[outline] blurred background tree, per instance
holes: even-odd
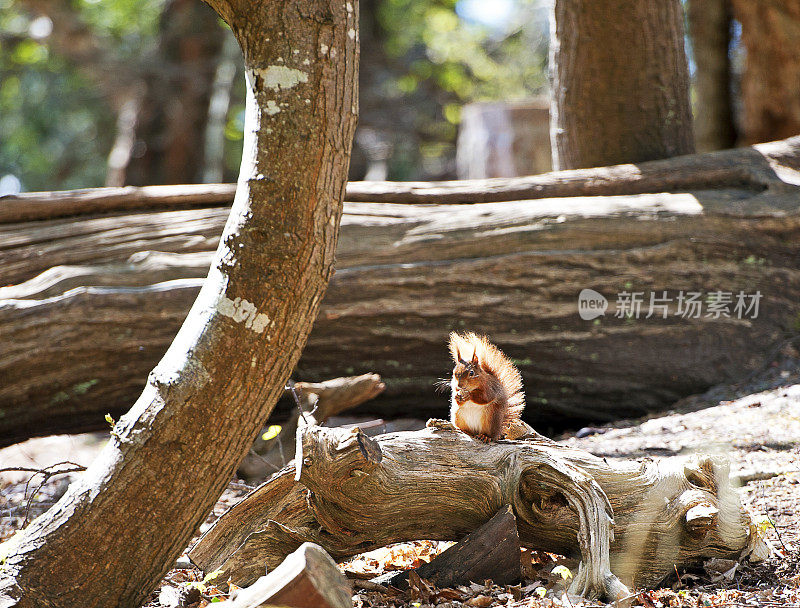
[[[104,185],[178,183],[233,180],[238,170],[243,123],[244,87],[237,47],[230,32],[201,0],[0,0],[0,114],[0,175],[6,191],[72,188]],[[546,91],[547,7],[536,0],[499,0],[490,4],[477,0],[365,0],[362,5],[361,119],[351,178],[427,179],[453,176],[457,129],[462,105],[470,101],[519,99]]]
[[[240,160],[244,102],[244,82],[238,48],[230,32],[201,0],[0,0],[0,193],[112,185],[234,181]],[[491,146],[507,147],[510,155],[543,155],[511,140],[526,130],[539,129],[530,146],[547,146],[546,103],[536,102],[548,94],[547,57],[550,0],[363,0],[361,4],[361,109],[350,179],[422,180],[519,174],[548,170],[541,160],[515,164],[492,158],[491,167],[475,167],[475,160],[492,157]],[[707,150],[786,137],[800,132],[800,7],[795,0],[685,0],[689,58],[698,149]],[[469,156],[456,168],[456,143],[464,119],[462,146]]]

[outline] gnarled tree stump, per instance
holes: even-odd
[[[462,537],[491,518],[505,504],[513,506],[522,546],[581,557],[582,563],[570,589],[575,593],[618,598],[627,585],[652,586],[676,567],[711,557],[739,558],[749,554],[763,558],[768,549],[754,531],[752,524],[729,483],[726,463],[709,457],[612,464],[582,451],[562,446],[534,433],[521,441],[502,441],[486,445],[474,441],[444,421],[431,421],[427,429],[368,438],[359,431],[313,427],[302,429],[303,462],[300,483],[295,483],[293,469],[280,471],[222,516],[189,553],[192,561],[206,571],[220,569],[237,584],[248,584],[308,540],[320,544],[338,560],[395,542],[419,539],[453,540]]]

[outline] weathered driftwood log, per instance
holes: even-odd
[[[800,310],[800,176],[800,138],[738,151],[736,155],[703,155],[631,167],[586,170],[560,193],[584,194],[678,188],[664,167],[684,167],[675,175],[701,174],[692,184],[719,186],[720,190],[632,196],[551,199],[465,205],[346,204],[337,254],[337,268],[295,377],[303,381],[377,371],[387,384],[386,392],[362,408],[376,416],[443,416],[446,406],[432,391],[433,381],[448,374],[450,365],[444,343],[448,331],[464,328],[488,333],[521,367],[529,400],[528,421],[541,430],[648,413],[718,383],[734,380],[765,363],[774,346],[794,330]],[[0,315],[0,441],[14,442],[36,434],[105,428],[104,413],[122,413],[136,396],[146,376],[167,347],[196,294],[227,214],[224,208],[215,208],[68,218],[0,226]],[[762,293],[758,318],[682,318],[673,314],[680,291]],[[577,315],[577,294],[589,286],[612,300],[604,318],[585,322]],[[616,293],[642,291],[645,310],[638,319],[614,318]],[[650,295],[660,297],[665,289],[673,300],[669,317],[645,317]],[[551,174],[530,179],[560,185],[565,177]]]
[[[350,584],[329,555],[320,547],[312,543],[304,543],[284,560],[279,566],[246,588],[233,592],[230,600],[219,604],[220,608],[258,608],[262,606],[285,606],[295,608],[350,608],[352,605]]]
[[[323,423],[331,417],[353,408],[379,395],[386,388],[378,374],[365,374],[357,377],[337,378],[318,383],[300,382],[293,383],[294,390],[307,419],[319,424]],[[250,452],[239,465],[238,474],[245,478],[262,480],[270,474],[281,469],[294,457],[297,426],[300,414],[295,408],[287,421],[281,425],[281,431],[273,438],[264,441],[262,436],[257,438]]]
[[[767,551],[728,481],[727,465],[710,457],[612,464],[582,451],[564,447],[537,435],[523,441],[503,441],[486,445],[476,442],[443,421],[432,421],[424,431],[389,434],[371,440],[356,430],[305,428],[303,434],[303,465],[300,483],[294,483],[294,470],[280,471],[222,516],[189,553],[191,560],[206,571],[220,569],[235,582],[250,583],[265,565],[272,568],[304,541],[319,543],[337,560],[398,541],[417,539],[454,540],[477,528],[505,505],[512,505],[522,546],[581,557],[581,566],[571,586],[571,592],[615,598],[625,591],[621,582],[639,587],[654,585],[677,566],[692,564],[709,557],[739,558],[748,554],[763,558]]]

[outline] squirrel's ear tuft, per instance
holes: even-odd
[[[477,352],[477,348],[473,351],[473,355],[471,361],[471,362],[473,366],[478,366],[479,364],[479,360]]]

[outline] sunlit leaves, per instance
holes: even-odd
[[[276,438],[280,432],[282,427],[279,425],[270,425],[267,430],[267,431],[262,434],[262,440],[267,441]]]
[[[105,171],[104,161],[113,131],[110,113],[98,94],[89,87],[82,77],[59,61],[31,47],[18,51],[18,47],[8,53],[0,52],[0,115],[4,118],[0,123],[0,175],[11,174],[18,177],[25,190],[81,187],[102,185]],[[39,48],[45,48],[37,43],[31,43]]]
[[[412,93],[418,88],[419,82],[419,78],[413,74],[406,74],[398,78],[396,82],[399,90],[403,93],[407,94]]]
[[[572,573],[565,565],[559,565],[552,569],[552,574],[560,576],[563,580],[567,580],[572,578]]]
[[[243,104],[237,104],[228,113],[229,117],[226,123],[225,130],[225,138],[230,141],[241,141],[243,137],[245,110]]]
[[[129,46],[134,47],[153,37],[156,33],[160,16],[166,0],[73,0],[73,6],[80,14],[82,18],[93,30],[98,36],[109,36],[121,41],[126,41]]]
[[[413,122],[407,119],[402,128],[413,132],[417,139],[398,138],[389,167],[390,179],[419,179],[420,175],[433,176],[451,173],[458,125],[461,119],[460,106],[474,101],[523,99],[546,91],[547,7],[543,0],[506,0],[504,16],[489,24],[460,16],[463,0],[373,0],[381,30],[381,44],[391,67],[379,89],[382,96],[414,110]],[[493,6],[483,11],[494,15],[494,3],[487,0],[475,0]],[[433,142],[440,144],[437,149],[442,155],[437,158],[431,154]]]
[[[460,122],[461,112],[461,106],[457,104],[446,104],[443,109],[444,116],[447,121],[453,124],[457,124]]]
[[[102,185],[105,177],[105,161],[114,131],[107,100],[102,99],[96,87],[86,79],[81,66],[72,66],[60,56],[48,36],[54,24],[45,17],[26,11],[24,4],[7,0],[0,0],[0,35],[3,39],[0,54],[0,175],[11,175],[18,179],[24,190],[70,188]],[[104,7],[116,2],[103,2]],[[81,14],[75,17],[80,22]]]
[[[396,57],[414,56],[409,66],[409,73],[399,77],[397,84],[399,90],[405,93],[414,92],[420,80],[431,78],[442,88],[463,102],[479,99],[504,99],[525,97],[542,92],[545,86],[546,22],[543,4],[535,0],[517,0],[511,17],[503,30],[499,31],[480,24],[460,19],[456,11],[457,1],[447,0],[430,2],[419,0],[382,0],[378,6],[382,26],[388,34],[384,44],[388,53]]]
[[[105,182],[106,162],[115,132],[114,115],[120,102],[98,85],[99,80],[119,82],[119,93],[139,74],[151,70],[160,29],[170,22],[160,22],[166,0],[65,0],[51,17],[28,11],[24,2],[0,0],[0,117],[0,175],[14,175],[26,190],[99,186]],[[379,24],[378,42],[392,63],[372,85],[380,98],[397,102],[397,106],[411,109],[391,127],[404,135],[396,138],[389,169],[391,179],[411,179],[451,172],[461,105],[476,100],[511,99],[542,92],[545,85],[546,26],[540,0],[506,0],[513,4],[512,18],[501,28],[463,19],[457,13],[458,0],[375,0],[369,7]],[[98,65],[71,63],[49,31],[64,26],[64,15],[79,28],[88,28],[87,37],[70,37],[82,43],[90,39],[102,58]],[[233,174],[240,161],[243,126],[243,82],[238,77],[224,130],[224,164]]]
[[[46,60],[48,56],[48,51],[46,46],[29,39],[20,42],[14,47],[10,54],[10,60],[16,64],[29,65],[40,63]]]
[[[444,7],[432,6],[426,12],[424,17],[428,26],[425,32],[428,38],[446,34],[456,31],[459,27],[459,19],[453,10]]]

